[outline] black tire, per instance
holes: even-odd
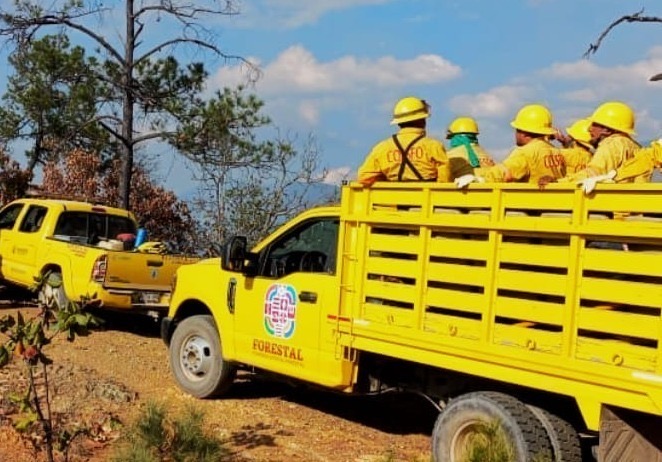
[[[197,315],[185,319],[176,326],[169,345],[169,357],[171,369],[177,383],[182,390],[198,398],[207,398],[220,395],[227,391],[232,384],[236,374],[236,367],[223,359],[222,349],[220,336],[212,316],[208,315]]]
[[[551,461],[552,452],[545,430],[540,422],[524,403],[506,394],[495,392],[472,392],[458,397],[450,401],[440,414],[435,424],[432,436],[432,460],[436,462],[465,462],[469,459],[471,442],[482,443],[483,447],[495,447],[494,441],[486,440],[487,428],[494,429],[502,435],[511,452],[509,459],[514,462]]]
[[[70,300],[66,294],[64,287],[62,274],[58,271],[55,271],[46,273],[45,279],[39,289],[38,298],[39,303],[44,305],[53,310],[60,310],[68,307]]]
[[[578,434],[572,425],[565,420],[550,412],[536,406],[528,405],[529,408],[538,419],[545,429],[552,447],[554,462],[582,462],[582,452],[580,439]]]

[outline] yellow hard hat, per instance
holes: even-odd
[[[450,138],[452,135],[462,133],[468,133],[479,134],[478,126],[476,122],[473,118],[467,117],[458,117],[450,123],[447,129],[447,138]]]
[[[582,144],[590,146],[591,136],[589,132],[589,128],[591,124],[591,119],[580,119],[574,122],[571,126],[566,128],[566,132],[576,141]]]
[[[398,101],[393,110],[393,119],[391,120],[391,124],[399,124],[429,117],[430,113],[430,106],[425,101],[415,97],[405,97]]]
[[[634,135],[635,116],[633,111],[629,106],[624,103],[616,101],[612,101],[604,103],[598,107],[590,118],[590,122],[630,135]]]
[[[556,132],[552,126],[552,114],[546,107],[538,104],[530,104],[520,109],[515,118],[511,123],[511,127],[525,132],[544,135],[551,135]]]

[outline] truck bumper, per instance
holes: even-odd
[[[169,345],[170,339],[174,325],[172,317],[165,317],[161,319],[160,332],[161,338],[167,346]]]
[[[94,282],[89,284],[87,293],[94,294],[94,299],[98,301],[101,307],[114,310],[123,311],[134,311],[143,313],[154,316],[156,318],[160,318],[167,313],[170,297],[170,293],[136,289],[134,290],[123,290],[104,287],[103,285]]]

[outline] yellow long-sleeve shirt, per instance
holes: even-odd
[[[447,156],[449,160],[451,179],[459,178],[461,176],[469,174],[474,174],[474,167],[471,166],[469,160],[469,153],[466,147],[462,145],[449,149],[447,152]],[[478,158],[480,166],[476,168],[487,168],[495,165],[496,164],[492,157],[487,152],[484,148],[477,143],[472,143],[471,146]]]
[[[375,145],[358,170],[358,181],[365,185],[370,185],[376,181],[384,180],[397,181],[402,162],[401,153],[391,137]],[[438,140],[424,136],[409,149],[407,158],[421,175],[424,181],[433,180],[440,182],[447,182],[451,181],[448,159],[443,144]],[[404,150],[415,138],[425,134],[425,129],[407,127],[399,130],[396,136]],[[401,181],[418,181],[418,178],[409,166],[405,165]]]
[[[592,152],[586,148],[580,145],[561,149],[561,151],[565,159],[566,165],[566,174],[570,175],[578,172],[586,168],[592,157]]]
[[[635,153],[633,157],[622,164],[616,171],[617,173],[613,181],[620,182],[624,182],[633,181],[637,178],[646,178],[650,179],[653,173],[655,168],[662,168],[662,144],[659,142],[653,142],[650,147],[641,149]]]
[[[531,141],[525,145],[515,148],[502,163],[486,169],[482,169],[476,173],[484,178],[486,182],[507,182],[511,181],[537,183],[540,178],[547,176],[557,179],[566,175],[565,159],[560,149],[554,146],[544,139],[538,138]]]
[[[625,162],[629,159],[633,158],[636,152],[641,148],[639,144],[626,135],[620,134],[614,134],[602,140],[599,144],[591,160],[588,164],[586,168],[564,178],[562,181],[567,182],[575,182],[590,177],[605,174],[612,170],[616,170]],[[641,175],[628,180],[630,182],[644,182],[649,180],[649,176]]]

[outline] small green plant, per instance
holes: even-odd
[[[465,462],[512,462],[514,459],[514,452],[511,444],[502,428],[498,422],[483,422],[476,424],[474,433],[467,444]]]
[[[203,413],[193,408],[188,408],[180,417],[172,419],[167,415],[164,407],[153,402],[149,402],[134,424],[124,436],[123,443],[113,459],[114,462],[158,462],[166,460],[176,462],[218,462],[230,456],[230,451],[223,446],[223,442],[209,434],[204,427],[204,417]]]
[[[395,462],[396,458],[395,451],[394,453],[393,449],[388,449],[384,455],[380,460],[380,462]]]
[[[0,333],[6,338],[0,345],[0,368],[7,366],[13,360],[20,360],[25,367],[27,382],[25,389],[12,392],[9,397],[17,409],[17,414],[13,420],[14,428],[25,436],[37,452],[44,451],[48,462],[53,462],[55,450],[65,453],[72,440],[81,433],[85,433],[85,429],[79,428],[73,430],[61,427],[56,417],[51,411],[51,393],[48,372],[48,366],[53,362],[44,352],[45,347],[50,344],[56,335],[65,334],[68,341],[74,341],[77,335],[89,335],[90,329],[99,325],[101,320],[84,311],[88,302],[69,302],[67,306],[58,308],[53,298],[39,301],[40,312],[35,316],[27,320],[20,311],[16,316],[6,315],[0,318]],[[51,284],[48,273],[37,281],[32,290],[39,293],[44,284]]]
[[[402,460],[398,458],[397,452],[394,449],[390,448],[385,451],[383,455],[379,456],[374,462],[394,462]],[[414,456],[416,457],[405,459],[409,462],[431,462],[432,459],[428,456],[419,455],[421,456]]]

